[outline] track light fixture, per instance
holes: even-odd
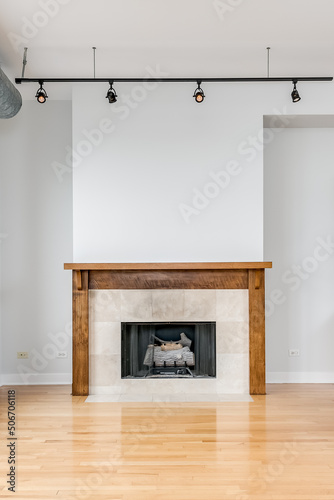
[[[197,87],[195,90],[193,97],[194,97],[196,102],[199,103],[203,102],[203,101],[205,97],[204,92],[201,88],[200,85],[201,85],[201,81],[199,79],[197,82]]]
[[[48,97],[48,96],[44,88],[43,87],[43,81],[39,81],[40,86],[36,93],[35,98],[36,96],[37,102],[41,103],[45,103]]]
[[[171,78],[159,77],[152,77],[146,78],[140,77],[124,78],[120,77],[116,78],[96,78],[96,47],[92,47],[93,51],[93,78],[24,78],[25,68],[27,61],[27,48],[24,48],[22,74],[21,78],[15,78],[15,83],[18,84],[33,82],[39,82],[40,86],[35,96],[39,103],[45,103],[48,97],[46,92],[43,88],[43,84],[51,82],[58,83],[93,83],[109,82],[109,87],[106,97],[111,104],[117,102],[117,95],[113,86],[114,82],[121,82],[134,83],[136,82],[151,83],[167,82],[165,83],[198,82],[193,96],[196,102],[200,103],[204,101],[205,95],[201,87],[202,82],[223,83],[244,82],[242,83],[267,82],[284,82],[291,81],[294,85],[291,97],[293,102],[299,102],[301,98],[297,90],[296,85],[299,81],[318,82],[333,81],[333,77],[298,77],[295,75],[291,77],[270,77],[269,67],[270,61],[270,47],[267,47],[267,77],[205,77],[201,78],[187,77],[175,77]]]
[[[107,93],[106,98],[108,99],[109,103],[115,103],[117,100],[117,96],[116,92],[113,88],[113,81],[109,81],[110,87]]]
[[[15,83],[18,84],[34,82],[39,82],[40,86],[35,96],[39,103],[46,103],[48,96],[43,86],[45,82],[64,83],[93,83],[109,82],[110,88],[108,89],[106,97],[111,104],[117,102],[117,95],[113,86],[114,82],[125,82],[129,83],[142,82],[150,82],[154,83],[161,82],[171,83],[190,82],[197,82],[197,87],[193,95],[195,101],[199,103],[203,102],[205,95],[201,86],[202,82],[221,83],[228,82],[226,83],[238,82],[249,83],[260,82],[292,82],[294,86],[291,95],[292,101],[297,102],[302,100],[296,87],[297,83],[301,81],[306,82],[331,82],[334,77],[266,77],[237,77],[229,78],[231,77],[217,78],[205,77],[201,79],[189,78],[142,78],[138,77],[128,78],[116,78],[112,79],[106,78],[23,78],[15,78]]]
[[[292,102],[298,102],[302,99],[301,98],[298,91],[296,87],[297,81],[298,80],[294,80],[293,82],[294,86],[293,90],[291,94]]]

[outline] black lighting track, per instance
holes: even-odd
[[[214,82],[218,83],[231,82],[298,82],[306,81],[311,82],[332,81],[334,77],[257,77],[251,78],[247,77],[243,78],[236,77],[228,78],[210,78],[205,77],[201,78],[15,78],[15,83],[17,84],[37,82],[49,83],[83,83],[126,82],[130,83],[135,82],[163,82],[167,83],[190,82]]]

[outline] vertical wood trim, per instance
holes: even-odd
[[[262,395],[266,394],[265,367],[265,281],[264,270],[249,270],[249,357],[249,370],[250,394],[257,395]]]
[[[260,289],[261,283],[261,271],[256,270],[255,273],[255,289]]]
[[[77,290],[82,290],[82,272],[80,269],[79,271],[75,271],[76,273],[76,284]]]
[[[73,371],[72,388],[72,396],[86,396],[89,392],[89,320],[88,297],[88,275],[89,271],[85,271],[79,272],[73,271],[73,347],[73,360],[72,367]]]

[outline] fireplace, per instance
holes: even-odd
[[[104,394],[119,394],[121,398],[142,393],[152,394],[152,398],[169,393],[196,394],[200,391],[204,394],[224,394],[228,393],[243,394],[265,394],[265,284],[264,269],[273,267],[270,262],[209,263],[137,263],[65,264],[65,268],[73,271],[73,395]],[[216,376],[207,376],[198,381],[196,377],[171,380],[143,380],[143,377],[131,379],[122,377],[121,360],[121,322],[166,322],[216,322]]]
[[[216,322],[121,322],[121,370],[122,378],[205,378],[216,377]]]

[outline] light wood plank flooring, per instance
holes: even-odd
[[[7,457],[7,393],[8,387],[0,387],[1,417],[0,498],[31,499],[166,500],[334,500],[334,384],[311,385],[268,385],[268,396],[257,396],[252,403],[85,403],[85,398],[70,396],[70,386],[32,386],[16,387],[17,411],[17,493],[8,492],[5,483],[8,470]]]

